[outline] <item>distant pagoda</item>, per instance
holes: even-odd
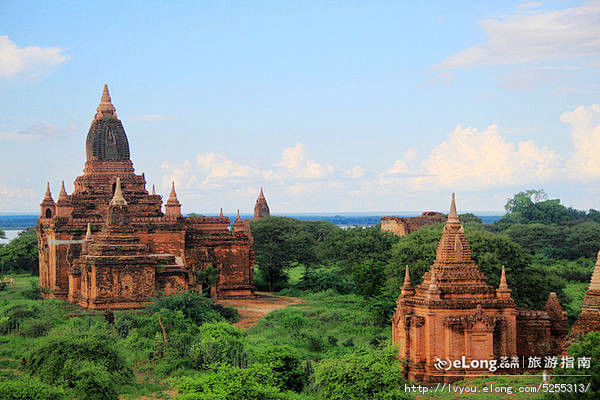
[[[254,209],[254,215],[253,219],[258,219],[270,216],[270,211],[265,197],[263,193],[263,188],[261,187],[260,193],[256,201],[256,203]]]

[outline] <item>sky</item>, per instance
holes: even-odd
[[[184,212],[210,213],[251,210],[262,185],[273,214],[300,212],[448,211],[451,192],[456,192],[458,211],[502,211],[506,201],[521,190],[540,189],[571,207],[600,209],[600,2],[554,1],[431,1],[427,2],[365,1],[71,2],[0,1],[0,212],[38,212],[47,180],[56,199],[63,179],[69,194],[85,163],[85,139],[105,82],[129,139],[133,166],[166,199],[173,180]]]

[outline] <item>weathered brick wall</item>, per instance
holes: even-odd
[[[381,230],[391,232],[400,236],[404,236],[419,229],[424,226],[444,222],[446,218],[444,214],[429,212],[424,212],[421,216],[415,217],[399,217],[387,216],[381,217]]]

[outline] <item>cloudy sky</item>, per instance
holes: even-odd
[[[55,195],[63,178],[70,193],[74,178],[83,172],[85,138],[105,82],[128,135],[134,167],[165,195],[173,179],[185,212],[250,211],[262,184],[273,213],[447,210],[450,192],[456,192],[459,211],[501,211],[507,199],[521,190],[543,189],[551,196],[580,209],[600,207],[600,2],[560,1],[532,2],[506,1],[414,2],[382,1],[180,2],[168,5],[156,2],[60,2],[2,1],[0,7],[0,212],[37,211],[48,179]]]

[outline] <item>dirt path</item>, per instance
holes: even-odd
[[[257,297],[252,299],[225,299],[217,300],[217,303],[227,306],[231,306],[237,309],[239,313],[240,319],[235,325],[245,330],[247,330],[253,326],[264,316],[269,312],[284,308],[288,306],[302,302],[302,299],[291,297],[277,296],[264,292],[256,292]]]

